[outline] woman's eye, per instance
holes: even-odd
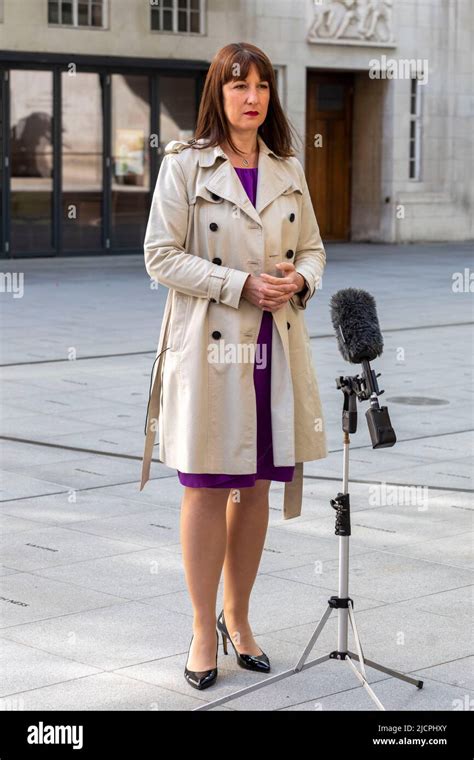
[[[264,89],[268,89],[268,86],[265,84],[261,84],[263,85],[258,85]],[[246,85],[244,84],[240,84],[235,86],[237,87],[236,88],[246,87]]]

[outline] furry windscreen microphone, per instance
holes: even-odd
[[[347,288],[337,292],[332,296],[330,304],[332,322],[336,333],[340,352],[345,360],[352,363],[359,363],[365,359],[371,361],[381,354],[383,350],[383,340],[377,316],[375,300],[369,293],[361,289]]]

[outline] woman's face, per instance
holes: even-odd
[[[239,133],[255,132],[264,121],[266,117],[270,98],[269,82],[261,81],[257,68],[253,64],[250,68],[246,79],[230,81],[223,85],[224,110],[228,121],[232,130]]]

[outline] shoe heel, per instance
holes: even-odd
[[[227,636],[223,633],[225,632],[221,632],[222,638],[223,648],[224,652],[227,656],[228,653],[227,644]]]

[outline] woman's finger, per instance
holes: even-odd
[[[259,306],[279,306],[277,307],[284,305],[289,299],[285,298],[283,299],[276,299],[272,300],[266,299],[261,299],[259,302]]]
[[[280,288],[275,288],[268,286],[264,286],[261,290],[262,296],[280,296],[284,293],[291,293],[296,291],[298,285],[292,284],[288,284],[290,285],[285,285]]]
[[[287,284],[291,283],[292,281],[291,275],[287,277],[276,277],[266,273],[262,273],[260,276],[264,281],[270,285],[274,285]]]

